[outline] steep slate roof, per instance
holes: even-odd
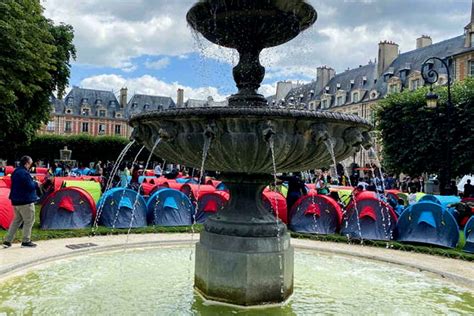
[[[464,50],[464,34],[441,42],[432,44],[428,46],[400,54],[391,64],[388,69],[393,75],[398,77],[402,80],[403,86],[407,86],[406,82],[410,73],[414,71],[421,71],[422,64],[428,57],[438,57],[444,59]],[[383,97],[387,92],[387,84],[383,75],[377,82],[376,88]],[[437,60],[433,67],[441,74],[446,74],[445,66],[443,68]],[[409,71],[404,75],[401,73],[405,69]]]
[[[335,75],[321,91],[315,91],[318,85],[318,81],[312,81],[311,83],[292,89],[285,98],[287,103],[291,96],[296,100],[300,101],[300,95],[303,95],[303,99],[302,103],[306,104],[314,100],[320,100],[323,93],[335,94],[339,90],[343,90],[347,92],[358,90],[366,90],[366,93],[360,96],[359,99],[361,101],[368,96],[369,91],[374,88],[374,81],[376,74],[376,63],[369,63],[367,65],[352,69],[346,71]],[[349,93],[347,95],[347,104],[352,102],[351,98],[353,94]],[[329,91],[326,91],[325,87],[329,87]],[[315,94],[310,94],[312,90]]]
[[[55,106],[56,114],[65,114],[66,109],[72,110],[72,115],[81,116],[82,114],[81,109],[85,106],[90,108],[90,112],[89,117],[99,117],[98,109],[106,109],[106,118],[114,118],[117,112],[121,113],[122,110],[117,99],[112,91],[106,91],[73,87],[73,88],[64,99],[64,102],[53,101]]]
[[[161,109],[165,109],[177,107],[175,103],[171,97],[157,96],[139,94],[135,94],[132,98],[127,104],[126,113],[129,118],[133,115],[141,113],[145,111],[153,111]]]

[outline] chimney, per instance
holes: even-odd
[[[316,93],[318,93],[322,91],[324,87],[326,87],[329,82],[335,75],[335,70],[332,68],[326,66],[322,66],[317,68],[317,76],[316,89]]]
[[[377,72],[377,77],[380,77],[386,70],[394,60],[398,57],[399,51],[399,45],[393,42],[389,41],[383,41],[379,43],[378,59]]]
[[[277,84],[276,92],[276,96],[275,98],[277,101],[278,102],[282,99],[286,98],[288,94],[292,89],[296,87],[297,86],[290,81],[279,81]]]
[[[179,88],[177,91],[177,107],[179,108],[184,107],[184,89]]]
[[[128,89],[125,87],[124,87],[120,89],[120,106],[122,109],[126,107],[127,103],[127,95]]]
[[[465,28],[465,43],[464,47],[469,48],[470,48],[474,47],[474,0],[472,1],[471,10],[471,18],[469,23]]]
[[[425,47],[432,45],[432,41],[431,37],[426,35],[423,35],[419,38],[417,38],[416,43],[416,49],[422,48]]]

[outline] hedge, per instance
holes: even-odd
[[[126,137],[108,136],[101,136],[79,135],[70,136],[50,135],[39,135],[32,139],[29,145],[20,147],[14,152],[4,153],[0,153],[0,158],[6,158],[10,161],[17,160],[24,155],[29,155],[35,160],[41,160],[51,162],[59,158],[59,151],[66,146],[72,151],[71,159],[86,164],[90,162],[99,160],[103,161],[115,161],[122,150],[130,142]],[[128,152],[125,159],[129,161],[133,159],[140,149],[141,145],[134,144]],[[148,150],[144,149],[138,159],[144,161],[150,154]]]

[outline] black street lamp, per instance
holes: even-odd
[[[424,61],[421,67],[421,73],[425,83],[430,84],[430,90],[426,96],[427,108],[434,109],[438,107],[438,95],[433,92],[433,85],[439,81],[439,73],[434,67],[434,62],[438,61],[445,67],[447,75],[447,88],[448,96],[446,107],[446,129],[447,133],[446,160],[447,163],[444,169],[440,170],[440,177],[442,177],[444,172],[445,179],[444,188],[441,188],[441,194],[449,195],[453,193],[451,186],[451,128],[452,124],[451,120],[453,105],[451,95],[451,78],[449,66],[446,60],[436,57],[430,57]],[[440,181],[440,185],[444,182]]]

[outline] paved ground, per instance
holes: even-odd
[[[122,235],[89,237],[65,239],[58,239],[38,242],[38,247],[34,249],[20,248],[20,244],[14,244],[12,248],[6,249],[0,249],[0,279],[4,278],[42,264],[59,259],[92,252],[97,252],[130,247],[165,245],[177,245],[190,244],[198,241],[200,235],[182,234],[143,234],[126,236]],[[446,278],[470,287],[474,290],[474,262],[470,262],[422,254],[406,252],[389,249],[339,243],[323,242],[300,239],[292,239],[292,246],[300,248],[360,257],[387,262],[434,273]],[[93,242],[96,246],[73,250],[66,247],[66,245],[75,245]]]

